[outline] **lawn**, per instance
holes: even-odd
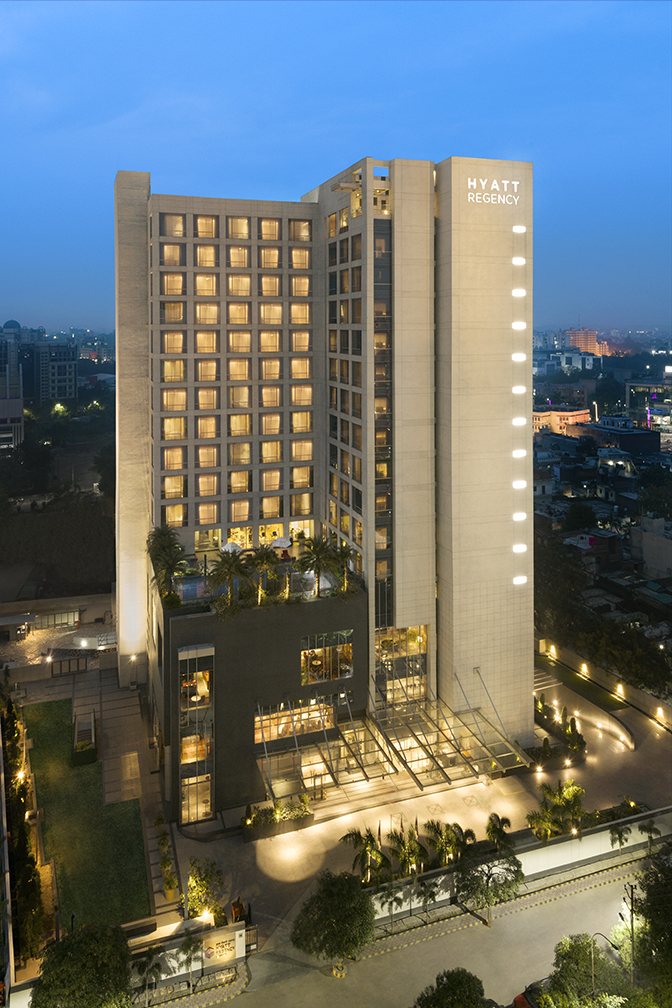
[[[30,758],[36,785],[38,807],[45,809],[42,827],[46,859],[55,861],[62,930],[69,927],[72,913],[76,913],[76,924],[122,924],[151,914],[148,890],[139,802],[135,800],[105,805],[103,801],[101,762],[77,767],[70,766],[70,750],[72,705],[70,699],[26,706],[23,711],[28,737],[34,740]]]
[[[535,655],[535,663],[537,667],[546,669],[566,686],[604,710],[612,712],[625,709],[627,705],[607,690],[580,675],[559,662],[540,655]]]

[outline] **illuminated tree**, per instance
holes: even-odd
[[[346,871],[337,875],[325,870],[318,877],[316,891],[303,905],[295,921],[291,935],[292,944],[301,951],[319,958],[337,960],[337,968],[342,971],[343,958],[356,958],[362,950],[374,937],[375,913],[371,896],[363,890],[359,879]]]

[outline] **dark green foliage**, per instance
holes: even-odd
[[[254,827],[273,824],[282,821],[301,819],[311,815],[311,810],[308,803],[307,795],[301,795],[298,802],[288,800],[283,804],[280,799],[276,800],[273,806],[261,808],[257,806],[249,806],[243,821],[243,825]]]
[[[672,473],[666,468],[662,466],[654,466],[647,469],[643,469],[640,474],[640,500],[644,512],[655,512],[668,521],[672,520]]]
[[[165,604],[175,596],[179,606],[179,600],[174,591],[174,581],[176,576],[181,573],[186,573],[188,565],[185,559],[185,550],[179,539],[179,535],[176,529],[165,525],[153,528],[147,539],[147,550],[155,572],[154,580],[163,599]]]
[[[584,502],[580,501],[573,501],[570,505],[566,513],[563,523],[563,527],[565,531],[571,531],[594,528],[597,524],[597,517],[593,508]]]
[[[515,898],[525,878],[520,861],[512,855],[508,855],[497,859],[481,863],[468,863],[460,869],[457,881],[457,893],[460,900],[478,909],[487,908],[489,925],[491,906]]]
[[[563,937],[555,948],[554,969],[549,979],[549,989],[552,995],[555,992],[576,997],[591,995],[591,944],[593,945],[595,986],[596,991],[618,995],[627,993],[629,985],[624,970],[608,958],[586,932]]]
[[[342,961],[345,957],[354,959],[374,936],[375,913],[371,896],[362,890],[360,880],[350,873],[343,872],[337,875],[325,870],[318,876],[316,891],[303,905],[295,921],[291,935],[292,944],[301,951],[319,958]]]
[[[99,474],[99,490],[108,497],[114,499],[116,487],[116,451],[114,442],[109,444],[103,445],[93,459],[93,464],[92,469]]]
[[[659,1000],[659,1008],[669,1008],[672,1004],[672,864],[668,847],[667,857],[664,852],[658,853],[638,878],[638,885],[642,895],[636,900],[636,913],[642,921],[636,956],[638,966],[653,985]]]
[[[23,443],[0,457],[0,490],[3,496],[14,497],[47,492],[51,487],[52,473],[52,456],[50,448],[27,437]]]
[[[442,972],[436,976],[435,983],[430,985],[421,992],[414,1003],[413,1008],[481,1008],[484,1004],[484,988],[481,980],[473,974],[462,968],[458,968]]]
[[[215,927],[226,925],[228,921],[222,905],[223,893],[223,875],[213,860],[207,858],[202,861],[190,857],[189,864],[188,897],[189,919],[195,919],[205,912],[213,913]],[[180,905],[184,908],[184,894],[180,899]]]
[[[131,1004],[130,995],[131,957],[126,938],[119,927],[88,924],[64,935],[59,942],[51,942],[44,951],[40,976],[32,992],[30,1004],[31,1008],[125,1008]]]

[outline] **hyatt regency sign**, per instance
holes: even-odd
[[[475,203],[485,203],[517,205],[519,198],[518,191],[519,181],[468,178],[468,201]]]

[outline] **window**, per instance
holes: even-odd
[[[346,629],[301,638],[301,680],[303,685],[353,676],[353,656],[352,651],[353,629]]]
[[[259,320],[262,325],[280,325],[282,322],[282,303],[259,303]]]
[[[339,364],[340,364],[339,370],[340,372],[340,382],[344,384],[349,384],[349,362],[346,360],[340,360]]]
[[[340,334],[340,354],[348,354],[349,350],[349,334],[347,330],[343,330]]]
[[[336,526],[337,524],[338,509],[335,501],[330,500],[328,501],[329,515],[329,520],[332,525]]]
[[[295,440],[290,443],[291,461],[311,461],[313,457],[313,443],[312,439],[302,439],[300,440]]]
[[[251,276],[248,274],[229,274],[227,278],[227,291],[229,296],[250,296],[251,292]]]
[[[293,248],[290,250],[291,260],[291,269],[309,269],[311,264],[311,250],[306,248]]]
[[[340,271],[340,282],[339,291],[341,294],[345,293],[349,293],[349,272],[347,268]]]
[[[386,493],[377,493],[375,496],[375,511],[379,513],[386,512],[389,508],[389,499],[390,495]]]
[[[170,237],[182,237],[186,236],[186,222],[185,215],[161,213],[159,216],[160,220],[160,235]]]
[[[281,414],[275,413],[271,413],[267,414],[261,414],[260,423],[261,421],[261,428],[260,433],[263,435],[277,435],[282,433],[282,418]]]
[[[300,466],[291,469],[291,487],[294,489],[307,488],[312,486],[312,467],[308,466]]]
[[[327,218],[327,231],[328,237],[335,237],[337,233],[337,214],[332,212]]]
[[[353,324],[362,324],[362,303],[361,298],[354,298],[352,301],[352,318],[351,320]]]
[[[344,480],[340,480],[340,500],[344,505],[349,506],[350,492],[350,487],[348,482]]]
[[[161,391],[161,409],[164,411],[183,411],[187,409],[187,391],[185,387],[181,389],[165,389]]]
[[[282,377],[281,358],[262,358],[259,363],[260,369],[260,379],[268,381],[279,381]]]
[[[350,461],[351,457],[349,452],[341,451],[341,471],[346,475],[350,475]]]
[[[186,293],[186,277],[184,273],[161,273],[161,293],[171,297],[179,296]]]
[[[279,469],[270,469],[268,470],[262,470],[260,476],[261,483],[259,488],[263,492],[272,492],[282,490],[282,471]]]
[[[338,303],[335,301],[328,301],[328,322],[331,326],[337,324],[338,320]]]
[[[277,331],[261,331],[259,334],[259,351],[262,353],[277,353],[281,351],[280,338],[280,333]]]
[[[362,450],[362,430],[361,426],[353,424],[352,427],[352,432],[353,436],[352,441],[352,446],[357,450],[361,452]]]
[[[250,374],[250,363],[249,359],[242,358],[244,359],[230,359],[228,362],[228,379],[232,381],[249,380]]]
[[[175,267],[185,265],[186,261],[186,246],[181,244],[160,244],[160,265],[171,267]]]
[[[290,323],[293,325],[306,325],[311,323],[311,305],[308,303],[290,303]]]
[[[160,317],[161,323],[166,323],[183,322],[185,319],[185,306],[183,302],[161,302],[160,309]]]
[[[338,214],[339,231],[342,232],[348,228],[349,219],[349,215],[348,208],[346,207],[340,210]]]
[[[251,333],[248,331],[232,331],[228,333],[228,346],[229,352],[248,353],[251,351]]]
[[[219,503],[211,503],[209,504],[198,504],[196,509],[197,511],[197,525],[209,525],[219,523]]]
[[[333,473],[329,475],[329,493],[333,496],[337,498],[338,496],[338,479],[337,474]]]
[[[291,376],[292,380],[299,380],[311,378],[311,358],[290,358]]]
[[[198,238],[218,238],[218,219],[216,216],[194,215],[194,236]]]
[[[376,396],[374,400],[374,410],[376,415],[387,414],[390,408],[388,396]]]
[[[335,439],[339,438],[338,437],[338,417],[331,415],[329,417],[329,436]]]
[[[361,522],[354,520],[353,523],[353,539],[357,545],[362,546],[363,538],[363,527]]]
[[[350,393],[346,390],[340,390],[340,412],[348,415],[350,411],[349,407],[350,403]]]
[[[282,461],[282,442],[278,441],[262,441],[260,445],[260,459],[261,463],[276,463]]]
[[[309,515],[312,511],[312,493],[304,493],[300,494],[290,494],[290,516]]]
[[[352,344],[352,354],[361,356],[362,350],[362,337],[361,330],[353,330],[351,334]]]
[[[311,331],[293,331],[291,335],[291,350],[294,352],[300,352],[304,353],[309,352],[312,348]]]
[[[348,239],[346,238],[339,241],[339,262],[344,263],[348,262]]]
[[[231,302],[227,304],[228,316],[228,322],[232,325],[238,325],[249,324],[250,320],[249,303],[237,303]]]
[[[351,256],[352,260],[362,259],[361,258],[362,238],[362,234],[352,235],[351,242]]]
[[[172,470],[185,468],[186,462],[186,452],[184,447],[175,447],[171,448],[162,448],[162,470]]]
[[[351,288],[352,292],[361,292],[361,266],[351,268]]]
[[[167,331],[162,333],[162,352],[166,354],[181,354],[184,352],[185,336],[184,332],[169,332]]]
[[[338,391],[336,387],[330,386],[329,389],[329,408],[336,411],[338,407]]]
[[[231,239],[250,239],[250,219],[247,217],[227,217],[227,237]]]
[[[207,353],[211,354],[219,352],[219,332],[212,331],[197,331],[195,334],[195,353]]]
[[[161,363],[161,382],[169,382],[184,381],[185,367],[183,360],[163,360]]]
[[[219,446],[199,446],[196,450],[196,464],[198,468],[213,468],[219,466]],[[235,447],[240,447],[240,445],[235,445]]]
[[[294,297],[308,297],[311,293],[310,276],[291,276],[291,295]]]
[[[336,330],[329,330],[329,353],[336,353],[338,349],[338,335]]]
[[[196,477],[197,496],[201,497],[214,496],[218,495],[219,491],[219,478],[218,474],[209,474],[205,475],[200,475]]]
[[[305,385],[295,385],[291,387],[291,404],[294,406],[309,406],[313,404],[313,392],[312,385]]]
[[[311,222],[304,220],[289,220],[289,237],[291,241],[311,241]]]
[[[281,265],[281,250],[276,247],[262,247],[259,247],[259,268],[264,269],[279,269]]]
[[[228,461],[229,465],[246,465],[251,464],[251,443],[247,442],[241,442],[228,445]]]
[[[353,454],[352,457],[352,475],[355,480],[360,483],[362,482],[362,461],[360,457]]]
[[[337,264],[337,243],[333,243],[328,246],[328,263],[329,267],[336,266]]]
[[[228,492],[232,494],[249,492],[250,488],[250,481],[251,473],[248,471],[231,471],[228,477]]]
[[[277,297],[281,296],[281,277],[278,275],[259,275],[258,280],[258,292],[259,296],[270,297]]]
[[[328,294],[331,296],[338,294],[338,275],[335,271],[329,274],[328,281],[329,288],[328,289]]]
[[[200,360],[196,362],[196,380],[200,382],[210,382],[219,381],[219,362],[216,358],[211,360]]]
[[[350,534],[350,517],[347,512],[341,511],[340,514],[340,530],[343,534],[348,535]]]
[[[228,387],[228,406],[232,409],[249,409],[251,404],[250,390],[250,386],[242,385]]]
[[[194,265],[197,267],[215,267],[219,266],[219,247],[212,245],[194,245]]]
[[[279,219],[260,218],[258,222],[258,236],[259,240],[278,241],[281,237],[281,223]]]
[[[339,319],[341,324],[349,324],[349,302],[346,300],[341,300],[340,303],[339,315]]]
[[[250,504],[249,500],[238,500],[229,502],[229,521],[235,523],[248,521],[250,517]]]
[[[194,294],[197,296],[217,296],[219,292],[218,285],[218,275],[214,273],[206,274],[195,274],[194,281]]]
[[[215,438],[219,437],[219,418],[216,416],[202,417],[197,418],[197,439],[203,439]]]
[[[162,507],[162,523],[171,527],[180,527],[187,524],[187,504],[173,504]]]
[[[282,517],[282,498],[278,496],[262,497],[260,500],[260,519],[266,519]]]
[[[252,434],[252,418],[250,414],[230,414],[228,417],[228,432],[230,437],[246,436]]]
[[[352,362],[352,379],[351,384],[356,387],[361,387],[362,383],[362,366],[361,362]]]
[[[185,496],[185,487],[186,479],[182,476],[167,476],[162,478],[162,488],[161,495],[163,499],[176,498],[181,498]]]
[[[291,418],[291,433],[300,433],[312,431],[312,413],[309,411],[301,412],[293,412],[290,414]]]
[[[179,418],[163,418],[161,421],[162,435],[161,433],[162,440],[182,440],[186,438],[186,418],[181,417]]]
[[[388,560],[376,560],[376,581],[385,581],[390,575],[390,564]]]
[[[250,256],[249,247],[243,246],[227,246],[227,264],[229,268],[234,269],[249,268],[250,264]]]
[[[214,325],[219,323],[220,319],[220,309],[218,304],[210,303],[203,303],[195,302],[195,322],[198,324],[207,324]]]
[[[280,385],[265,385],[260,387],[260,408],[277,408],[282,406],[281,389]]]

